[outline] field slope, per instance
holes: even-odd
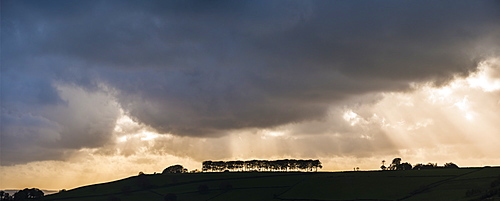
[[[200,200],[223,201],[232,200],[245,201],[286,200],[290,201],[297,200],[337,201],[342,200],[403,200],[407,201],[418,200],[500,200],[500,167],[486,167],[483,168],[443,169],[400,171],[321,172],[316,173],[286,172],[281,173],[273,172],[207,173],[157,175],[146,175],[136,176],[112,182],[87,186],[47,196],[42,200],[49,201],[63,200],[94,201],[104,201],[119,200],[124,201],[147,200],[164,200],[165,195],[174,193],[178,201],[193,201]]]

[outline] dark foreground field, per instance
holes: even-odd
[[[485,168],[445,169],[398,171],[341,172],[297,173],[256,172],[248,173],[203,173],[136,176],[113,182],[88,186],[83,187],[47,196],[42,200],[60,200],[105,201],[118,200],[125,201],[148,200],[164,200],[166,194],[175,194],[176,201],[188,201],[205,200],[220,201],[309,200],[430,200],[500,200],[500,167],[489,167]]]

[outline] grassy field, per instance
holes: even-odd
[[[47,196],[43,200],[47,201],[52,200],[104,201],[118,200],[125,201],[148,200],[164,200],[165,195],[172,193],[176,195],[178,201],[192,201],[201,200],[222,201],[235,200],[239,201],[296,200],[396,200],[500,200],[500,167],[489,167],[485,168],[443,169],[398,171],[371,171],[349,172],[321,172],[315,173],[285,172],[281,173],[273,172],[196,173],[188,174],[152,175],[136,176],[108,183],[87,186]]]

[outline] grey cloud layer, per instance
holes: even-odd
[[[108,141],[110,131],[118,114],[113,106],[74,104],[63,98],[55,83],[84,89],[98,97],[116,100],[121,108],[135,119],[163,133],[203,137],[224,135],[235,129],[252,128],[264,128],[323,118],[331,105],[355,96],[372,92],[407,90],[410,82],[427,82],[444,83],[456,74],[465,75],[474,70],[475,63],[485,57],[499,54],[498,46],[500,7],[496,1],[484,2],[453,1],[431,2],[398,2],[248,1],[240,2],[218,1],[209,3],[202,1],[137,2],[90,1],[71,3],[65,1],[33,2],[2,1],[2,153],[11,157],[19,148],[8,144],[23,139],[36,146],[41,146],[36,139],[44,138],[43,129],[61,136],[53,142],[64,144],[65,149],[100,146]],[[91,132],[80,127],[95,120],[102,123]],[[18,127],[34,127],[28,138],[21,137]],[[75,118],[90,107],[96,107],[96,111],[85,118]],[[76,140],[70,143],[61,139],[81,139],[76,136],[95,140]],[[53,110],[68,111],[63,116],[54,115]],[[102,86],[110,87],[113,94],[99,95],[111,91],[103,91]],[[70,117],[75,121],[70,123],[63,121]],[[52,158],[48,156],[27,160]]]

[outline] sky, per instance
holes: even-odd
[[[1,88],[0,189],[35,187],[43,189],[65,189],[132,176],[141,171],[148,173],[160,172],[169,165],[180,164],[191,170],[201,168],[201,162],[206,160],[297,159],[318,159],[322,161],[324,171],[361,170],[378,170],[382,160],[390,161],[397,156],[412,164],[453,162],[460,166],[500,165],[500,42],[500,1],[279,1],[275,0],[229,1],[122,1],[2,0],[1,6]]]

